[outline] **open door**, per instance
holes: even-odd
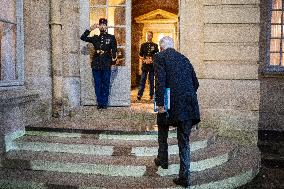
[[[178,43],[178,15],[169,12],[161,9],[157,9],[153,11],[151,11],[143,15],[141,15],[135,18],[136,23],[143,24],[143,28],[142,35],[143,33],[142,42],[141,40],[140,44],[146,42],[146,34],[149,30],[153,32],[153,42],[157,43],[158,44],[160,39],[165,36],[169,36],[173,38],[174,39],[175,49],[177,49],[179,44]]]
[[[84,3],[81,8],[81,33],[92,24],[98,23],[99,18],[108,18],[108,33],[115,35],[118,46],[118,58],[117,65],[112,66],[111,72],[112,70],[110,88],[109,106],[130,106],[131,74],[131,0],[80,0],[83,1],[89,1]],[[96,105],[96,98],[93,83],[92,73],[90,65],[91,57],[90,48],[87,48],[87,42],[80,42],[82,51],[81,56],[80,72],[81,80],[81,99],[82,105]],[[99,30],[97,29],[89,35],[99,34]]]

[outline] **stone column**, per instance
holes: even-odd
[[[63,106],[62,85],[63,78],[62,73],[62,34],[61,13],[61,0],[51,0],[50,3],[50,17],[51,39],[51,61],[52,85],[53,83],[52,92],[52,113],[54,117],[62,117],[63,113]]]
[[[64,115],[70,115],[73,109],[80,106],[80,60],[79,62],[80,56],[79,52],[80,50],[80,38],[81,32],[79,35],[80,21],[80,0],[63,0],[61,5],[62,11],[61,10],[62,33],[63,37],[64,35],[64,40],[62,46],[63,60],[62,58],[63,74],[63,97]]]

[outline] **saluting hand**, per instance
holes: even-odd
[[[94,30],[94,29],[98,28],[98,24],[94,24],[90,27],[90,31]]]

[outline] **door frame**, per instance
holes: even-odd
[[[131,16],[131,7],[132,3],[131,0],[125,0],[125,31],[126,35],[125,44],[125,66],[112,66],[111,71],[112,72],[111,81],[109,101],[109,106],[130,106],[131,78]],[[91,68],[89,64],[90,60],[90,56],[88,53],[87,43],[80,40],[80,61],[81,97],[81,105],[96,105],[96,99],[94,89],[93,81],[92,72]],[[90,0],[80,0],[80,35],[88,28],[90,27]]]

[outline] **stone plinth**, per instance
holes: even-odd
[[[31,122],[35,121],[37,117],[32,112],[32,104],[38,100],[39,94],[35,92],[31,92],[23,90],[17,90],[15,91],[1,91],[0,94],[0,125],[1,123],[0,132],[1,139],[0,144],[0,153],[2,153],[13,149],[12,140],[21,136],[25,133],[25,126]],[[32,117],[27,116],[31,115]]]

